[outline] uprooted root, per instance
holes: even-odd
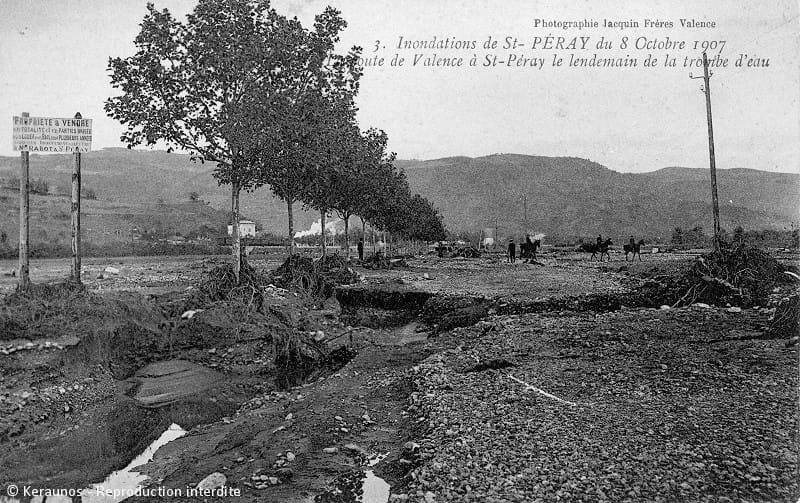
[[[764,302],[771,291],[776,285],[786,283],[788,277],[784,273],[785,268],[766,251],[740,241],[730,245],[724,243],[720,250],[704,255],[696,260],[691,269],[681,277],[673,290],[679,293],[673,306],[687,305],[700,301],[711,304],[719,304],[750,305]]]
[[[770,322],[767,332],[769,336],[780,338],[797,338],[800,334],[800,295],[794,295],[781,301],[777,307],[773,317]]]
[[[359,275],[350,268],[344,259],[336,255],[323,257],[317,260],[313,260],[309,258],[293,255],[288,258],[281,266],[272,273],[272,280],[274,284],[283,288],[300,290],[313,296],[327,298],[333,295],[336,286],[355,283],[359,281]]]
[[[276,369],[276,385],[282,389],[287,389],[295,385],[302,383],[305,378],[318,367],[319,363],[325,356],[324,348],[312,338],[303,332],[295,330],[289,330],[273,338],[274,350],[274,361]]]
[[[326,370],[335,371],[347,364],[358,353],[354,348],[344,345],[329,352],[325,344],[314,340],[311,336],[304,332],[296,330],[289,330],[273,338],[274,352],[274,360],[276,371],[276,385],[282,389],[287,389],[300,384]]]
[[[88,291],[84,286],[70,282],[49,284],[31,284],[27,289],[19,289],[3,298],[0,304],[0,340],[8,338],[20,337],[42,326],[55,323],[66,329],[65,324],[80,324],[85,320],[111,317],[120,315],[109,310],[108,303],[99,296]]]

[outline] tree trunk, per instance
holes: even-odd
[[[349,263],[350,259],[349,236],[348,229],[349,231],[349,215],[346,215],[344,222],[344,243],[346,250],[345,254],[345,258]]]
[[[232,243],[233,265],[235,281],[238,285],[240,278],[240,274],[242,262],[241,249],[241,244],[239,228],[239,203],[240,187],[238,183],[232,183]]]
[[[321,213],[321,225],[322,247],[322,257],[326,256],[327,247],[326,238],[326,215],[324,209]]]
[[[293,216],[293,203],[292,199],[287,199],[288,213],[288,222],[289,244],[289,256],[293,255],[295,250],[294,245],[294,239]]]

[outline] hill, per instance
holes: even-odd
[[[520,234],[525,226],[525,198],[527,194],[527,221],[529,230],[563,237],[608,235],[619,239],[631,235],[667,239],[676,226],[691,228],[697,225],[712,229],[708,170],[671,167],[640,174],[616,172],[596,163],[581,158],[549,157],[503,154],[476,158],[455,157],[428,161],[404,161],[400,164],[406,171],[412,189],[435,201],[441,210],[450,229],[477,229],[493,227],[496,218],[502,236],[506,228]],[[717,170],[722,226],[730,230],[740,225],[747,229],[783,228],[798,220],[798,201],[800,197],[800,175],[767,172],[750,169]]]
[[[430,198],[440,209],[450,231],[477,231],[498,224],[500,236],[523,233],[525,225],[525,198],[527,194],[527,228],[556,237],[591,237],[601,233],[619,239],[632,235],[667,239],[675,226],[711,228],[710,193],[707,170],[672,167],[637,174],[616,172],[599,164],[580,158],[502,154],[476,158],[454,157],[423,161],[397,161],[405,170],[412,190]],[[82,155],[83,184],[94,191],[99,201],[86,203],[85,228],[102,213],[103,224],[98,227],[128,236],[133,227],[167,225],[174,233],[186,234],[202,224],[222,229],[230,203],[229,187],[219,187],[212,175],[214,165],[193,163],[187,155],[120,149],[105,149]],[[733,169],[718,171],[722,226],[730,230],[739,225],[747,229],[781,228],[798,221],[798,201],[800,197],[800,175],[767,172],[750,169]],[[267,188],[242,196],[242,214],[256,221],[267,231],[284,234],[286,226],[286,205],[273,197]],[[31,155],[31,178],[47,181],[52,191],[58,192],[69,186],[73,159],[68,155]],[[9,237],[16,240],[16,199],[6,192],[0,200],[1,228],[8,228]],[[0,157],[0,179],[16,176],[19,164],[18,157]],[[314,213],[304,212],[295,204],[296,230],[306,229],[319,217]],[[202,202],[188,201],[194,191]],[[36,218],[31,219],[33,229],[39,224]]]

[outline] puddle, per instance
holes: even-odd
[[[185,435],[186,431],[178,425],[173,423],[152,443],[123,469],[113,472],[102,482],[82,490],[78,500],[82,503],[118,503],[129,497],[133,496],[135,492],[148,477],[137,472],[133,469],[151,461],[156,451],[164,445]],[[66,495],[48,495],[45,503],[72,503],[73,499]],[[0,497],[0,503],[21,503],[20,499],[5,497]],[[44,503],[44,496],[37,496],[31,499],[30,503]]]
[[[388,502],[390,491],[390,485],[383,479],[375,475],[373,470],[366,470],[364,479],[362,485],[363,492],[362,499],[363,503],[384,503]],[[384,454],[375,456],[369,460],[368,466],[372,467],[376,465],[388,455],[388,452]]]
[[[174,422],[152,443],[123,469],[111,473],[102,483],[95,484],[81,493],[81,503],[117,503],[129,497],[148,477],[132,469],[152,461],[154,454],[159,448],[176,439],[186,435],[186,431]]]
[[[348,472],[338,477],[334,482],[333,488],[313,498],[314,503],[387,503],[390,495],[390,486],[386,481],[375,475],[372,469],[359,469]],[[384,454],[370,456],[366,467],[374,467],[387,456],[388,452]]]

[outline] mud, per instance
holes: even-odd
[[[340,287],[335,290],[335,297],[340,307],[342,320],[351,325],[375,328],[401,326],[416,318],[425,304],[434,294],[410,288],[400,283],[394,282]]]
[[[557,262],[543,253],[544,267],[518,267],[478,259],[476,262],[409,260],[409,268],[368,273],[366,284],[340,287],[335,290],[336,301],[312,299],[300,291],[264,290],[264,305],[259,310],[242,311],[242,303],[215,301],[207,305],[195,305],[189,290],[155,297],[102,295],[102,302],[116,303],[111,315],[89,312],[85,319],[43,318],[33,328],[24,328],[13,342],[38,348],[0,355],[0,470],[8,481],[45,487],[85,487],[124,466],[173,422],[189,433],[159,449],[143,471],[161,486],[177,488],[195,485],[210,473],[224,472],[228,485],[243,489],[242,501],[351,501],[341,495],[356,497],[370,474],[387,482],[397,494],[416,483],[409,476],[420,464],[408,443],[425,436],[429,423],[417,424],[413,404],[416,403],[409,373],[427,358],[429,362],[454,360],[482,337],[495,337],[523,313],[538,338],[550,316],[589,318],[619,313],[625,320],[634,319],[640,311],[631,308],[660,307],[663,267],[646,276],[637,274],[653,264],[631,264],[625,268]],[[493,375],[499,369],[524,368],[528,352],[482,355],[459,368],[460,376]],[[281,365],[296,372],[282,376],[274,361],[282,345],[301,357]],[[562,353],[538,355],[546,362],[577,357],[584,347],[575,343]],[[364,455],[390,453],[374,467],[366,464]],[[682,311],[680,315],[693,319],[707,315],[698,309]],[[651,309],[641,309],[641,318],[649,319]],[[44,346],[43,341],[60,341],[58,347]],[[766,318],[761,310],[747,315]]]

